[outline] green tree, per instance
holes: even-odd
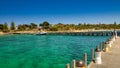
[[[39,26],[43,26],[42,22],[41,24],[40,22]]]
[[[31,28],[32,27],[28,24],[23,24],[25,28],[25,30],[30,30]]]
[[[43,23],[43,27],[44,29],[48,29],[50,24],[48,24],[50,23],[46,21],[44,22]]]
[[[81,26],[83,24],[79,23],[78,26]]]
[[[19,24],[21,25],[18,25],[18,30],[22,31],[26,29],[24,23],[23,25]]]
[[[9,30],[8,31],[8,26],[6,22],[3,24],[3,32],[8,32]]]
[[[30,28],[32,29],[36,29],[37,27],[38,26],[34,23],[30,23]]]
[[[52,27],[48,29],[51,31],[58,31],[58,28],[56,27]]]
[[[43,22],[43,26],[49,26],[50,25],[49,22],[45,21]]]
[[[10,29],[12,30],[15,30],[15,24],[12,20],[11,25]]]
[[[49,29],[50,25],[49,22],[45,21],[44,22],[39,24],[39,26],[40,26],[44,29]]]
[[[59,31],[62,31],[64,27],[64,24],[60,23],[53,25],[56,26]]]
[[[3,29],[3,24],[0,24],[0,31],[4,30]]]

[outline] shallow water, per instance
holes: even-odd
[[[104,41],[108,38],[110,37],[106,36],[71,36],[53,35],[45,35],[41,36],[31,35],[6,35],[4,36],[0,36],[0,68],[65,68],[65,66],[67,63],[71,63],[72,60],[75,59],[77,60],[82,59],[84,53],[87,53],[88,55],[88,64],[90,61],[90,51],[93,47],[94,49],[97,44],[98,46],[100,42]]]

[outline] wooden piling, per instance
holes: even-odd
[[[102,42],[102,51],[105,47],[105,42]]]
[[[72,68],[76,68],[76,61],[74,59],[72,62]]]
[[[66,64],[66,68],[70,68],[70,64]]]
[[[87,53],[85,53],[84,56],[85,68],[87,68]]]
[[[91,51],[91,61],[94,61],[94,47]]]
[[[102,51],[103,50],[103,46],[101,41],[100,46],[100,50]]]

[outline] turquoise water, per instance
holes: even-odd
[[[4,36],[0,36],[0,68],[65,68],[65,66],[67,63],[71,63],[72,59],[78,59],[76,60],[82,59],[83,55],[85,52],[88,53],[88,61],[90,61],[90,51],[93,47],[94,49],[97,44],[98,46],[100,42],[104,41],[108,38],[110,37],[106,36],[71,36],[53,35],[45,35],[41,36],[31,35],[6,35]]]

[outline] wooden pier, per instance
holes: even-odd
[[[119,68],[120,66],[120,37],[118,37],[113,43],[111,48],[110,48],[108,52],[102,52],[102,58],[101,56],[102,62],[102,64],[97,64],[93,62],[90,63],[88,67],[89,68]]]
[[[114,35],[113,32],[115,31],[90,31],[86,32],[51,32],[46,34],[51,35],[66,35],[79,36],[113,36]],[[120,35],[120,31],[116,32],[119,34],[117,35]]]
[[[86,31],[72,32],[66,32],[68,31],[64,32],[60,32],[58,31],[52,32],[47,32],[47,35],[65,35],[69,36],[67,35],[74,36],[113,36],[114,34],[114,30],[109,30],[111,31]],[[7,34],[29,34],[34,35],[39,32],[26,31],[23,31],[19,32],[11,32]],[[120,31],[117,31],[117,34],[120,35]]]
[[[100,45],[96,46],[96,49],[93,48],[91,51],[91,62],[87,67],[86,63],[87,65],[87,53],[86,56],[84,58],[86,59],[82,61],[74,60],[78,62],[73,62],[75,63],[71,65],[74,66],[71,68],[119,68],[120,66],[120,37],[116,36],[119,34],[117,33],[119,32],[115,31],[113,32],[113,36],[112,36],[104,42],[103,41]],[[66,68],[70,68],[70,66],[66,66]]]

